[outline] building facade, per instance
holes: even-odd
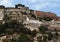
[[[54,18],[52,19],[56,19],[57,18],[56,14],[48,12],[38,11],[29,9],[29,7],[25,7],[27,6],[21,4],[17,4],[17,5],[14,6],[16,7],[6,7],[1,5],[0,8],[0,21],[3,20],[4,21],[8,21],[17,20],[19,22],[26,20],[27,17],[35,19],[39,17],[43,18],[44,16]]]
[[[16,4],[18,5],[15,5],[15,7],[10,7],[0,6],[0,20],[6,21],[10,21],[15,20],[19,22],[22,22],[20,21],[27,19],[25,18],[31,16],[29,15],[30,11],[28,7],[24,7],[26,6],[21,4]]]

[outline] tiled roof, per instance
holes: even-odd
[[[52,17],[56,17],[56,15],[54,13],[48,12],[36,11],[35,15],[36,13],[36,16],[47,16]]]

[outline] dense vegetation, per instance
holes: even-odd
[[[19,36],[16,40],[16,37],[15,37],[12,39],[7,39],[3,41],[6,42],[33,42],[34,41],[34,37],[36,37],[37,33],[42,34],[42,36],[38,36],[37,38],[38,42],[48,42],[49,39],[49,41],[52,40],[54,38],[58,39],[59,34],[57,32],[54,34],[50,33],[52,32],[47,33],[46,31],[49,31],[47,26],[42,26],[38,27],[39,31],[34,30],[32,31],[29,29],[25,27],[26,26],[21,23],[16,21],[9,21],[11,22],[7,22],[2,25],[0,25],[0,36],[2,36],[2,34],[7,35],[12,35],[10,36],[14,35],[15,32],[17,35],[18,36],[19,34]],[[47,34],[48,36],[48,37],[44,35]],[[43,41],[42,39],[43,36]]]

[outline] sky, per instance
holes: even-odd
[[[60,7],[59,3],[60,5],[60,0],[0,0],[0,5],[3,5],[7,7],[13,7],[17,4],[21,4],[25,5],[31,9],[36,10],[47,12],[51,12],[57,14],[55,15],[60,16]]]

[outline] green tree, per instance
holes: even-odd
[[[50,32],[49,34],[48,32],[48,39],[49,41],[52,40],[53,36],[54,35]]]
[[[43,38],[42,42],[46,42],[45,41],[47,42],[47,38],[43,35],[46,34],[47,29],[48,30],[46,26],[40,26],[42,27],[38,27],[39,29],[40,34],[41,33]]]
[[[54,40],[55,38],[54,42],[57,42],[59,35],[57,32],[53,35]]]
[[[40,26],[41,27],[38,27],[41,34],[42,32],[42,34],[47,33],[45,32],[49,29],[45,26]]]
[[[9,39],[4,39],[3,42],[13,42]]]
[[[43,42],[48,42],[47,39],[49,38],[46,36],[43,37]]]
[[[35,37],[37,33],[37,32],[38,31],[35,30],[31,31],[32,38],[33,37]]]
[[[53,19],[50,17],[46,17],[46,16],[42,19],[46,21],[51,21]]]
[[[38,42],[43,42],[42,37],[43,36],[38,36],[40,37],[37,37]]]
[[[29,37],[25,34],[22,34],[19,38],[18,42],[32,42]]]
[[[56,31],[55,36],[57,36],[58,38],[59,35]]]

